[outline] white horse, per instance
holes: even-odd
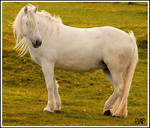
[[[68,70],[73,71],[89,71],[101,68],[110,81],[114,87],[114,92],[105,103],[104,110],[104,115],[110,115],[120,117],[127,117],[127,99],[129,92],[134,72],[138,58],[138,51],[135,38],[133,32],[127,33],[123,31],[113,27],[105,27],[83,28],[70,27],[63,24],[60,18],[55,18],[45,11],[38,12],[36,7],[32,5],[28,5],[21,9],[14,22],[14,33],[17,38],[16,48],[20,50],[20,55],[23,56],[28,50],[34,62],[41,66],[45,79],[47,87],[48,93],[48,103],[44,110],[46,112],[53,112],[61,109],[61,103],[60,98],[58,92],[58,85],[55,79],[54,74],[54,67]]]

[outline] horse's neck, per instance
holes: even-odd
[[[46,39],[52,36],[51,35],[51,34],[57,32],[59,27],[60,27],[59,23],[58,23],[54,21],[47,20],[46,18],[40,17],[39,18],[39,26],[38,24],[40,34],[41,34],[42,39]]]

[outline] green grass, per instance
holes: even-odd
[[[124,126],[137,125],[134,120],[137,118],[145,118],[146,120],[143,125],[147,125],[147,101],[148,103],[147,94],[147,87],[148,83],[147,74],[147,24],[147,3],[137,3],[129,5],[126,3],[85,3],[65,3],[67,2],[59,3],[32,3],[35,5],[39,5],[39,10],[45,10],[49,12],[53,15],[59,15],[62,19],[63,23],[70,26],[81,27],[109,26],[113,26],[121,29],[125,31],[133,30],[137,39],[139,50],[139,59],[133,80],[128,100],[128,118],[118,118],[103,116],[103,110],[104,104],[107,99],[113,92],[113,88],[111,84],[104,75],[102,71],[98,70],[94,72],[76,73],[55,69],[55,75],[60,85],[59,90],[62,102],[62,111],[58,113],[47,114],[42,112],[47,103],[47,91],[43,75],[40,67],[33,62],[28,54],[21,58],[18,57],[16,52],[13,48],[15,45],[15,40],[12,31],[13,31],[11,25],[20,9],[28,3],[10,2],[4,2],[2,8],[2,44],[3,51],[2,66],[3,70],[2,81],[3,82],[2,89],[2,113],[3,125],[8,126],[104,126]]]

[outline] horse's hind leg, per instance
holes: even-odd
[[[116,94],[115,89],[112,95],[111,95],[105,103],[103,111],[105,116],[106,115],[108,115],[106,116],[111,115],[110,109],[112,109],[114,101],[116,100]],[[113,85],[114,85],[111,74],[108,68],[104,68],[106,69],[103,69],[104,73],[106,76],[110,81]]]
[[[115,115],[115,113],[117,110],[119,106],[122,99],[123,92],[124,82],[122,75],[124,70],[124,68],[122,67],[117,66],[119,67],[114,66],[117,64],[106,65],[106,63],[102,64],[106,66],[103,67],[103,70],[105,74],[110,81],[113,85],[114,87],[114,91],[113,93],[108,99],[105,103],[104,109],[103,112],[104,110],[104,115]],[[121,114],[126,115],[126,107],[124,107],[124,111],[125,109],[124,113]]]
[[[113,71],[112,74],[112,78],[115,86],[114,95],[115,99],[112,104],[113,104],[111,109],[110,110],[112,114],[112,116],[125,117],[127,114],[126,99],[123,99],[124,85],[124,81],[122,76],[123,74],[123,72],[119,72]],[[122,112],[116,113],[119,107],[123,108],[122,109]],[[124,101],[125,104],[121,106],[120,106],[122,101]]]
[[[123,85],[122,87],[121,85],[121,89],[119,86],[118,91],[118,92],[120,95],[118,99],[117,98],[117,102],[115,102],[115,105],[114,105],[112,110],[113,116],[126,117],[127,115],[127,100],[131,84],[133,76],[137,61],[138,58],[136,52],[135,55],[133,59],[131,61],[127,68],[127,69],[124,80]],[[119,103],[119,107],[118,105]]]

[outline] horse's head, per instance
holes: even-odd
[[[38,19],[36,14],[37,10],[37,7],[35,7],[25,6],[24,9],[24,15],[22,17],[22,22],[21,20],[22,24],[22,32],[23,36],[27,38],[31,41],[34,48],[39,48],[37,47],[41,46],[42,42],[40,34],[38,27]]]

